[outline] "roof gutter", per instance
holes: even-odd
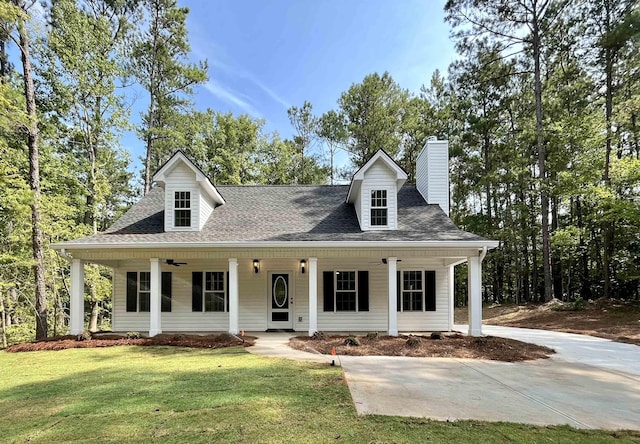
[[[308,241],[286,242],[269,241],[263,242],[160,242],[128,243],[124,242],[112,243],[78,243],[68,242],[51,244],[51,248],[55,250],[84,250],[107,249],[141,249],[162,248],[169,249],[192,248],[198,249],[215,248],[239,248],[243,249],[270,248],[423,248],[427,247],[438,248],[482,248],[485,255],[487,250],[499,247],[499,241],[491,240],[478,240],[476,241],[345,241]]]

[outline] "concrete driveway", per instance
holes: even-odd
[[[552,347],[558,352],[552,359],[523,363],[509,363],[462,359],[340,356],[339,360],[345,371],[346,378],[358,413],[426,417],[440,420],[471,419],[539,424],[567,424],[579,428],[640,429],[640,347],[586,336],[537,330],[484,326],[483,333],[491,335],[509,337]],[[459,330],[466,331],[465,326],[459,326]]]

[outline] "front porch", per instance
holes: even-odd
[[[84,328],[84,264],[89,261],[113,267],[113,331],[142,331],[154,336],[165,331],[227,331],[236,335],[241,331],[264,331],[271,328],[290,329],[311,335],[317,331],[380,331],[395,336],[400,331],[451,331],[453,327],[453,272],[456,265],[467,261],[470,299],[469,335],[481,336],[481,266],[483,251],[478,249],[405,249],[378,250],[294,250],[289,252],[268,250],[202,251],[134,251],[110,250],[73,252],[71,268],[71,334],[80,334]],[[428,297],[430,277],[434,291],[431,301]]]

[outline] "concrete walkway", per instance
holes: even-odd
[[[640,429],[640,375],[638,371],[640,347],[579,335],[503,327],[483,326],[484,334],[508,337],[552,347],[558,352],[552,359],[521,363],[507,363],[491,361],[437,358],[371,357],[338,356],[336,362],[342,365],[358,413],[423,417],[441,420],[470,419],[538,424],[567,424],[579,428]],[[331,357],[292,350],[286,345],[291,334],[252,333],[260,338],[250,352],[270,356],[329,363]],[[466,331],[464,326],[459,326],[459,331]]]
[[[249,353],[270,357],[281,358],[321,363],[330,363],[332,359],[328,356],[316,353],[297,350],[289,347],[289,339],[300,334],[296,333],[270,332],[246,332],[247,335],[258,337],[254,346],[246,348]]]
[[[482,329],[485,335],[499,336],[550,347],[556,351],[555,359],[560,359],[564,361],[580,363],[595,366],[599,368],[622,372],[640,376],[640,346],[615,342],[606,339],[583,335],[536,329],[530,329],[487,325],[483,325]],[[454,329],[464,332],[468,331],[468,325],[456,325]]]

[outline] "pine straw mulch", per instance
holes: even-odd
[[[295,349],[326,354],[330,354],[335,346],[337,355],[368,356],[446,357],[451,358],[481,359],[512,362],[549,358],[555,351],[549,348],[511,339],[490,336],[478,337],[471,337],[458,334],[442,335],[440,339],[433,339],[429,336],[406,336],[402,335],[397,337],[385,336],[372,337],[368,336],[328,336],[320,334],[319,337],[295,337],[290,340],[290,346]],[[352,338],[356,338],[360,345],[346,345],[353,342]]]
[[[184,334],[161,334],[153,337],[133,338],[118,334],[108,333],[110,334],[97,334],[90,338],[77,337],[72,335],[60,336],[36,342],[22,343],[10,346],[5,350],[9,352],[21,352],[51,350],[61,350],[73,348],[91,348],[129,345],[146,346],[168,346],[215,349],[236,346],[247,347],[253,345],[256,338],[251,336],[239,337],[226,333],[204,335]]]

